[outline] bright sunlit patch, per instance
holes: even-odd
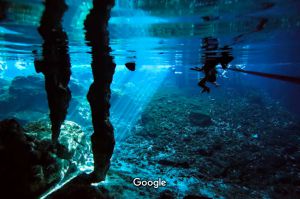
[[[7,70],[7,66],[6,62],[2,61],[0,61],[0,78],[3,78],[3,75],[6,70]]]
[[[161,71],[163,69],[168,69],[172,67],[169,65],[154,65],[156,66],[150,65],[145,65],[141,67],[141,70],[148,70],[153,72],[156,71]]]
[[[0,61],[0,71],[4,71],[7,70],[7,65],[5,61]]]
[[[87,173],[91,173],[94,169],[93,160],[91,156],[92,155],[91,153],[87,161],[86,160],[86,164],[84,165],[79,166],[79,170],[82,172]]]
[[[124,18],[123,16],[119,17],[112,17],[110,21],[111,24],[133,24],[133,23],[141,25],[148,24],[165,23],[169,22],[168,21],[162,18],[149,16],[144,16],[132,17],[128,17]]]
[[[15,67],[19,70],[25,70],[26,68],[26,62],[21,61],[17,61],[15,64]]]
[[[90,185],[95,186],[97,187],[101,185],[106,185],[110,183],[109,176],[106,176],[106,177],[105,181],[102,181],[98,183],[93,183]]]
[[[119,141],[127,137],[129,132],[135,127],[136,123],[139,119],[144,109],[147,105],[153,96],[168,73],[171,66],[166,65],[156,66],[146,66],[142,66],[134,72],[123,70],[116,72],[114,76],[114,81],[112,85],[112,90],[114,91],[114,95],[110,111],[111,113],[111,120],[115,128],[115,132],[116,140]]]

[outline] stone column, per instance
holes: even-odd
[[[62,26],[62,19],[67,8],[64,0],[46,0],[44,3],[45,7],[38,30],[44,41],[43,45],[42,60],[35,60],[36,71],[44,73],[45,79],[45,88],[47,93],[48,103],[50,111],[50,118],[52,125],[52,142],[57,145],[61,126],[65,119],[67,114],[67,111],[71,97],[71,93],[68,84],[70,80],[71,69],[70,59],[68,49],[68,38]]]
[[[92,52],[92,62],[91,64],[94,80],[89,90],[87,97],[88,101],[89,101],[92,113],[92,121],[94,129],[94,132],[91,138],[93,155],[94,157],[94,171],[91,175],[92,177],[92,181],[97,182],[105,180],[105,177],[108,170],[115,143],[114,136],[114,131],[111,123],[110,122],[109,115],[111,91],[110,86],[112,82],[115,69],[115,64],[113,58],[110,54],[111,49],[109,45],[108,20],[109,22],[111,8],[114,6],[114,0],[93,0],[93,7],[87,17],[84,24],[86,34],[85,34],[87,45],[91,46]]]

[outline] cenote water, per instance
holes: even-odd
[[[300,198],[300,38],[300,0],[115,0],[108,20],[108,37],[101,31],[95,20],[94,27],[86,25],[87,17],[93,8],[93,0],[0,0],[0,182],[0,198],[133,198],[199,198],[252,199],[256,198],[293,199]],[[90,138],[94,131],[90,104],[87,99],[87,94],[93,81],[97,82],[97,77],[99,81],[93,94],[95,114],[105,115],[105,120],[95,116],[95,122],[110,121],[114,130],[115,146],[105,181],[91,184],[78,180],[78,176],[91,173],[95,169]],[[48,80],[53,81],[63,94],[69,89],[72,95],[69,105],[60,103],[68,98],[59,92],[52,96],[54,105],[60,115],[67,106],[67,115],[61,127],[59,142],[68,150],[65,155],[53,149],[51,142],[50,97],[51,84],[46,90]],[[58,5],[67,5],[64,10],[57,6],[47,7],[47,1]],[[110,57],[116,65],[114,71],[109,69]],[[103,56],[100,51],[109,45],[110,49]],[[65,85],[65,78],[64,74],[69,74],[70,82]],[[100,140],[102,149],[106,140]],[[129,63],[136,68],[125,67]],[[140,184],[138,178],[148,184]],[[114,2],[104,0],[94,2]],[[104,96],[100,101],[98,95]]]

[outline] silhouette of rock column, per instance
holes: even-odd
[[[44,73],[45,79],[45,88],[47,93],[48,103],[50,111],[50,118],[52,125],[52,141],[55,145],[58,141],[61,126],[66,117],[67,111],[71,97],[71,93],[68,84],[70,80],[71,70],[70,58],[68,52],[68,41],[67,34],[63,31],[62,24],[62,19],[67,8],[64,0],[45,0],[45,7],[38,30],[44,41],[43,45],[42,60],[35,60],[36,71]]]
[[[87,45],[91,46],[92,52],[92,62],[91,64],[94,80],[89,90],[87,97],[90,104],[92,115],[92,121],[94,129],[94,132],[91,138],[93,155],[94,155],[94,171],[91,175],[92,177],[92,181],[97,182],[104,180],[108,169],[109,169],[110,161],[113,151],[115,143],[113,126],[110,122],[109,115],[111,91],[110,86],[112,82],[115,69],[115,64],[112,56],[110,56],[109,38],[108,27],[108,21],[110,17],[110,13],[111,9],[114,5],[114,0],[93,0],[93,7],[87,17],[84,24],[85,25]]]

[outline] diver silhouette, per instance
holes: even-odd
[[[52,142],[55,150],[65,149],[58,141],[61,129],[61,126],[65,119],[67,114],[67,111],[71,97],[71,92],[68,86],[70,80],[71,70],[70,58],[68,50],[68,37],[62,26],[62,19],[68,7],[64,1],[60,0],[48,0],[44,1],[45,7],[38,29],[38,31],[44,41],[42,47],[42,59],[35,58],[34,63],[37,73],[42,72],[45,78],[45,89],[47,94],[48,104],[50,111],[50,115],[52,135]],[[36,56],[38,52],[33,51],[34,55]]]
[[[228,65],[234,58],[232,55],[232,49],[229,45],[225,45],[223,48],[219,48],[218,39],[211,37],[207,37],[202,40],[202,47],[204,50],[204,55],[202,56],[204,59],[204,63],[203,67],[195,67],[190,69],[199,72],[203,72],[205,76],[199,81],[198,85],[203,89],[202,92],[210,92],[210,88],[206,86],[206,81],[218,85],[216,84],[217,74],[217,65],[220,64],[224,70],[229,70],[235,72],[244,73],[277,80],[288,82],[296,84],[300,84],[300,78],[298,77],[289,76],[277,74],[272,74],[254,71],[246,70],[234,67],[228,67]],[[256,31],[259,31],[264,28],[265,24],[267,23],[267,19],[262,19],[260,23],[256,26]]]
[[[199,81],[198,86],[199,86],[203,89],[202,93],[206,92],[210,93],[210,89],[207,85],[206,87],[206,82],[209,82],[214,84],[217,85],[216,81],[217,79],[217,65],[220,64],[224,70],[228,68],[228,65],[234,58],[231,53],[232,48],[228,46],[224,46],[223,48],[219,48],[219,44],[218,39],[211,37],[207,37],[202,40],[202,47],[204,50],[204,55],[202,56],[204,59],[204,64],[201,68],[197,67],[190,69],[196,71],[203,72],[205,76]],[[221,51],[221,55],[220,53],[219,51]]]

